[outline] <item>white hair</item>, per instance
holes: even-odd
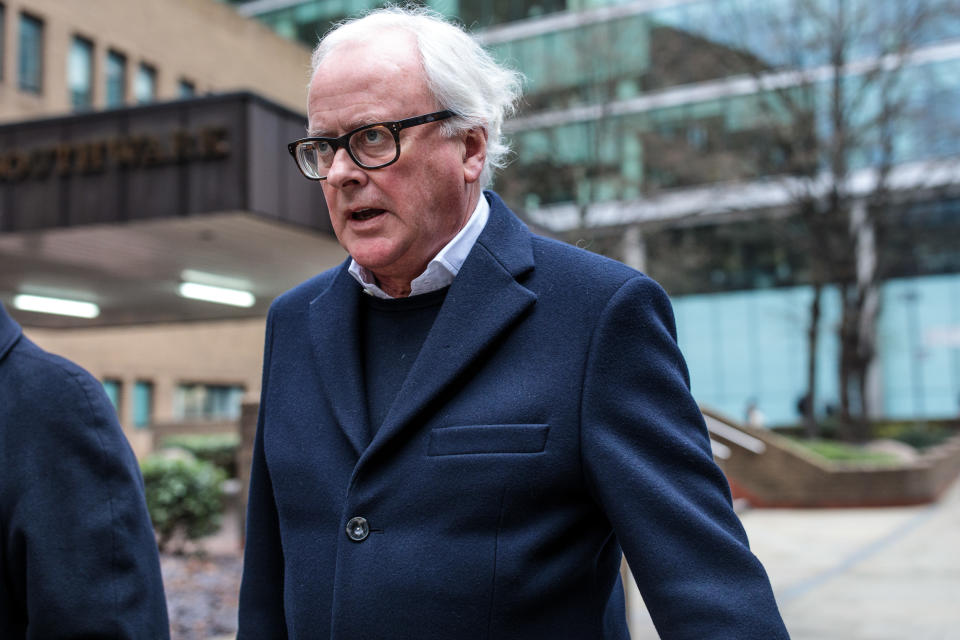
[[[392,29],[410,32],[415,38],[429,89],[442,107],[455,113],[457,117],[441,122],[445,135],[452,136],[479,127],[484,128],[487,135],[486,158],[480,178],[480,185],[486,188],[491,183],[494,171],[506,165],[509,148],[501,132],[503,121],[514,113],[520,96],[523,77],[520,73],[500,65],[467,33],[438,14],[425,8],[390,6],[338,24],[322,38],[312,55],[311,78],[324,59],[334,48],[346,42],[368,39]]]

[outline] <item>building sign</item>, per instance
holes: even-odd
[[[0,151],[0,181],[13,182],[29,180],[44,180],[54,176],[62,177],[100,174],[113,168],[142,169],[176,164],[223,159],[229,156],[231,149],[227,127],[205,127],[193,131],[178,129],[164,136],[148,135],[128,135],[106,139],[78,142],[66,142],[29,149],[16,149]]]
[[[218,213],[252,212],[258,216],[329,233],[331,229],[322,190],[302,176],[287,153],[286,143],[303,135],[306,118],[248,92],[207,96],[0,125],[0,234],[94,225],[124,224]]]

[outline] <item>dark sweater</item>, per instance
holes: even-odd
[[[444,301],[448,288],[411,297],[395,299],[383,299],[368,295],[363,295],[362,322],[364,371],[367,403],[371,435],[379,429],[414,362]]]

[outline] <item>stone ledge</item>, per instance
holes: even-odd
[[[923,504],[935,501],[960,473],[960,434],[920,455],[915,461],[889,464],[834,462],[822,459],[786,438],[766,430],[747,427],[711,410],[702,408],[704,416],[763,443],[763,447],[745,447],[733,432],[711,429],[710,438],[723,446],[726,458],[717,457],[717,462],[727,476],[734,498],[744,498],[754,507],[781,507],[802,508],[892,506]]]

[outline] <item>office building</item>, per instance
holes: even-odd
[[[201,420],[235,421],[243,398],[258,398],[265,313],[272,298],[302,279],[342,261],[343,253],[331,235],[322,196],[299,176],[282,143],[304,132],[304,88],[308,79],[310,50],[212,0],[84,0],[1,0],[0,15],[0,299],[34,341],[81,364],[103,381],[135,450],[141,455],[153,448],[153,426]],[[37,305],[58,304],[50,299],[69,301],[81,317],[38,312]],[[211,302],[210,295],[226,289],[230,304]]]
[[[825,23],[801,11],[802,3],[729,0],[544,0],[525,2],[433,0],[421,3],[464,23],[503,61],[523,71],[527,78],[525,105],[508,125],[516,155],[494,186],[518,213],[543,231],[639,267],[661,282],[674,299],[680,339],[690,367],[694,394],[701,402],[741,419],[752,403],[771,425],[799,421],[798,405],[806,390],[807,340],[815,267],[810,257],[817,241],[802,223],[789,179],[797,175],[797,140],[811,133],[827,140],[832,72]],[[850,265],[837,276],[855,280],[853,262],[882,258],[875,275],[882,279],[875,357],[867,375],[869,414],[899,419],[953,417],[960,407],[960,117],[960,23],[950,2],[931,0],[916,2],[851,0],[823,5],[853,23],[841,73],[851,106],[851,130],[863,132],[884,106],[901,108],[904,117],[891,121],[890,153],[879,140],[850,146],[845,188],[850,206],[874,206],[869,185],[883,163],[893,194],[876,215],[875,246],[864,254],[861,240],[850,239]],[[259,19],[283,35],[312,45],[331,23],[383,3],[367,1],[230,0],[241,14]],[[816,405],[821,415],[833,411],[840,402],[837,325],[841,322],[841,288],[828,281],[822,290]],[[778,113],[774,94],[810,100],[810,122],[785,136],[789,113]],[[886,68],[889,93],[860,87],[877,82]],[[890,41],[903,37],[903,53],[890,55]],[[806,179],[829,168],[822,157]]]

